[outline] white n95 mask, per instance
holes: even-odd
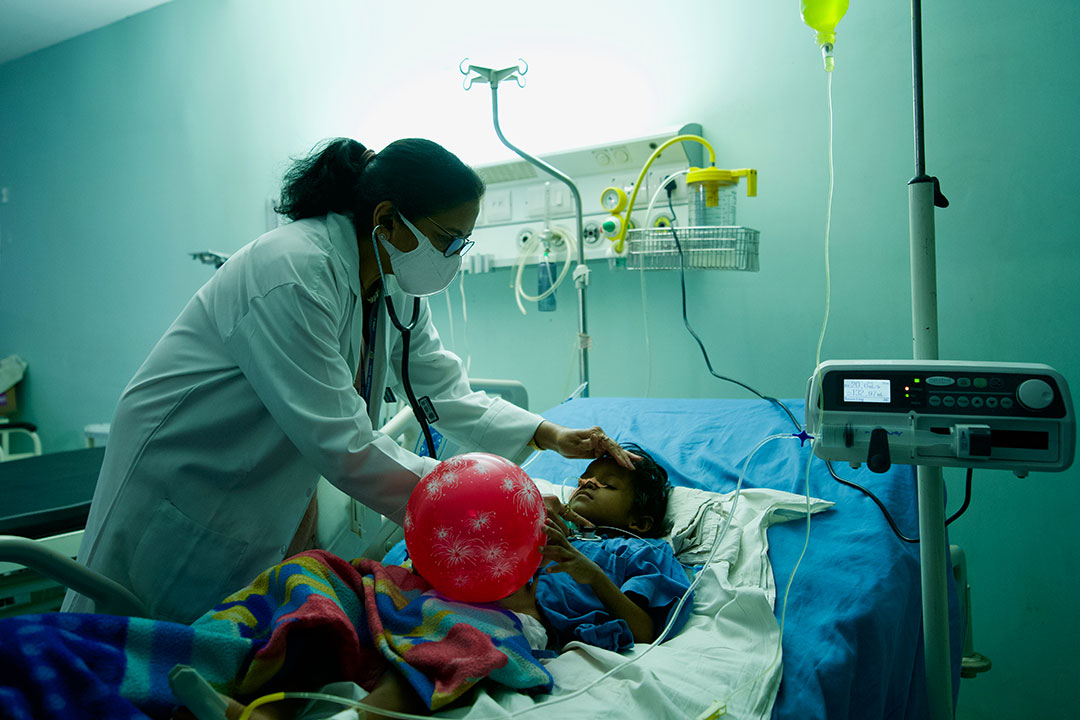
[[[383,236],[383,245],[390,257],[394,275],[403,292],[409,295],[420,297],[434,295],[446,289],[454,279],[461,265],[461,258],[458,253],[446,258],[419,229],[399,213],[398,216],[414,235],[418,244],[416,248],[408,252],[401,252]]]

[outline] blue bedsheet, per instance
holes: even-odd
[[[898,540],[877,507],[867,496],[832,479],[822,461],[813,461],[809,489],[813,496],[836,502],[835,508],[812,519],[810,544],[791,588],[783,637],[783,678],[773,713],[773,718],[921,718],[927,716],[926,683],[924,674],[918,546]],[[693,400],[596,398],[569,401],[542,415],[565,426],[585,427],[596,423],[618,441],[639,443],[668,470],[673,484],[719,492],[733,491],[744,462],[756,444],[769,435],[796,431],[789,418],[776,406],[760,400]],[[837,474],[867,487],[882,500],[905,535],[917,536],[918,524],[914,467],[898,466],[882,475],[836,465]],[[807,452],[797,440],[773,441],[755,455],[744,482],[746,487],[763,487],[803,494]],[[779,617],[783,590],[804,543],[805,523],[789,521],[769,528],[770,555],[778,587],[777,613]],[[542,453],[526,468],[529,475],[555,482],[580,474],[588,462],[567,460],[553,453]],[[949,595],[954,696],[958,694],[961,632],[955,587],[950,578]],[[804,402],[785,401],[798,420],[803,422]]]

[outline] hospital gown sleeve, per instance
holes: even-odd
[[[282,284],[251,300],[250,307],[225,339],[225,345],[264,405],[289,439],[322,476],[368,506],[400,523],[408,496],[419,479],[434,467],[434,461],[417,457],[373,429],[363,401],[353,386],[354,378],[337,345],[338,331],[334,303],[297,284]]]
[[[431,319],[429,303],[424,298],[410,345],[410,380],[417,397],[429,396],[439,417],[435,428],[468,450],[480,450],[500,455],[518,463],[523,462],[530,453],[529,443],[542,420],[540,416],[520,408],[502,399],[472,390],[462,361],[454,354],[445,349]],[[390,367],[396,371],[400,367],[402,344],[400,334],[392,346]]]
[[[657,637],[669,621],[678,602],[688,589],[690,582],[686,572],[666,542],[645,545],[629,558],[627,576],[620,588],[624,594],[642,599],[654,624]],[[668,637],[675,636],[686,621],[692,610],[692,599],[687,599]]]
[[[658,637],[678,602],[691,585],[687,575],[666,542],[631,539],[607,539],[603,541],[571,541],[574,546],[599,565],[621,590],[648,611]],[[556,632],[560,642],[573,640],[619,652],[634,646],[633,636],[625,620],[615,617],[588,586],[576,582],[567,573],[540,573],[537,600],[549,624]],[[687,599],[668,638],[678,633],[692,612],[692,599]]]

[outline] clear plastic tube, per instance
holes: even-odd
[[[467,305],[464,284],[465,272],[460,273],[459,287],[462,303],[463,327],[462,331],[466,356],[465,366],[467,374],[471,369],[471,351],[468,339],[468,326]]]
[[[790,574],[784,590],[779,623],[779,634],[774,657],[761,673],[731,691],[725,700],[714,705],[698,716],[697,720],[709,720],[717,717],[725,711],[728,703],[743,690],[756,684],[773,670],[780,661],[782,656],[782,646],[789,593],[796,573],[807,551],[809,542],[811,522],[811,512],[809,482],[810,468],[813,458],[812,449],[807,459],[805,479],[806,519],[806,530],[803,547],[797,560]],[[796,434],[788,437],[797,438]]]
[[[527,314],[521,299],[533,302],[537,302],[547,297],[555,292],[564,280],[569,270],[577,243],[573,235],[567,231],[555,227],[552,231],[552,237],[562,237],[566,248],[566,252],[562,269],[558,276],[547,290],[535,296],[530,295],[523,289],[522,278],[527,258],[531,257],[536,251],[537,246],[542,242],[543,236],[538,233],[533,236],[522,250],[515,265],[514,280],[513,285],[517,305],[522,314]]]
[[[412,720],[430,720],[430,715],[424,716],[382,709],[354,699],[318,692],[280,692],[260,697],[250,703],[240,715],[239,720],[250,720],[252,713],[260,706],[283,700],[298,699],[315,700],[339,704],[343,706],[376,713],[382,716]]]
[[[647,398],[651,396],[652,368],[652,362],[650,336],[647,307],[647,298],[645,272],[645,265],[643,262],[639,268],[639,274],[642,304],[643,329],[645,333],[647,381],[644,396]],[[646,216],[646,222],[651,218],[656,201],[669,183],[676,178],[689,172],[688,168],[671,173],[662,181],[653,195],[648,206]]]
[[[834,154],[833,129],[832,76],[831,72],[827,77],[828,127],[828,191],[826,212],[824,253],[825,267],[825,307],[823,321],[817,345],[815,359],[815,369],[820,365],[821,351],[831,310],[831,285],[830,252],[831,221],[834,189]]]
[[[449,326],[448,327],[450,343],[451,347],[456,347],[456,341],[455,337],[453,312],[451,294],[448,292],[444,294],[446,302]]]

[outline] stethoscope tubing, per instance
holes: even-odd
[[[376,237],[377,232],[380,226],[376,226],[372,232],[372,242],[374,249],[382,286],[382,294],[391,322],[402,335],[401,381],[414,416],[420,425],[426,442],[429,456],[437,461],[436,449],[426,414],[420,406],[411,385],[409,374],[409,350],[412,332],[418,321],[420,306],[420,298],[414,296],[411,318],[408,324],[402,324],[396,312],[391,298],[386,290],[385,276],[383,270]]]

